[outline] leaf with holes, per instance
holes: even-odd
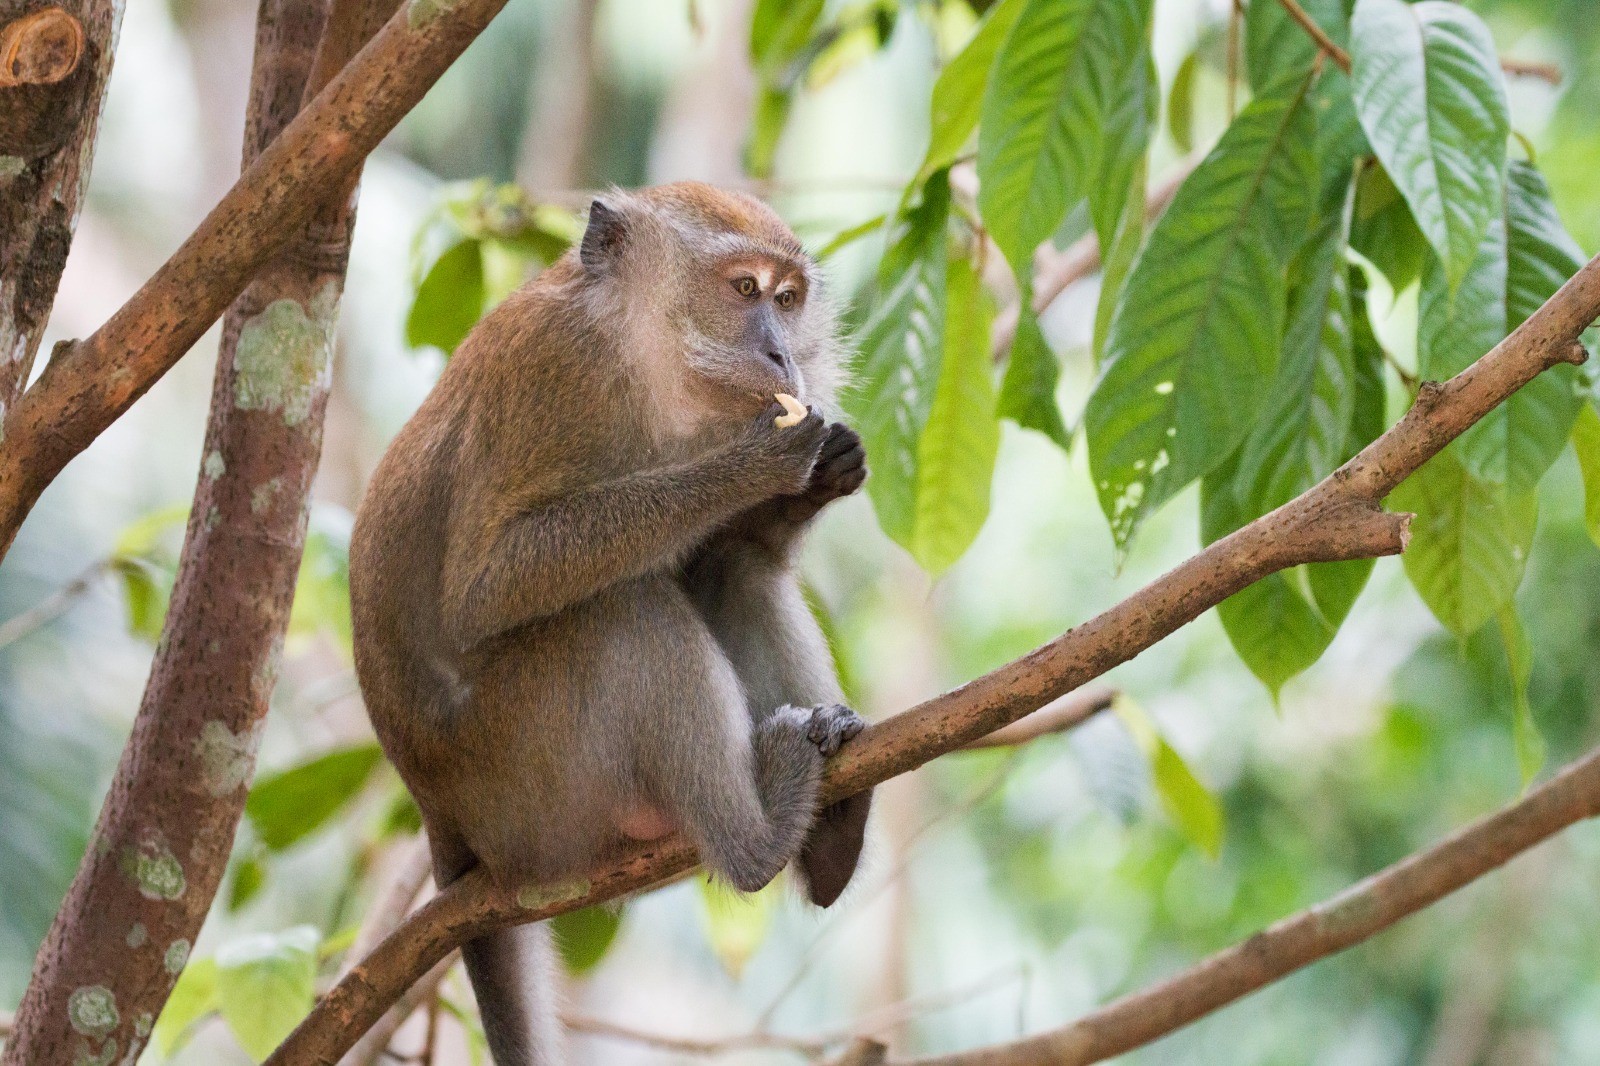
[[[1407,201],[1418,224],[1443,263],[1449,288],[1454,289],[1468,272],[1491,221],[1500,214],[1509,122],[1504,84],[1492,36],[1478,17],[1458,4],[1437,0],[1409,4],[1401,0],[1358,0],[1351,25],[1354,96],[1361,124],[1373,149]]]
[[[1085,413],[1091,467],[1099,497],[1120,551],[1146,516],[1186,486],[1224,461],[1249,433],[1275,374],[1286,314],[1288,264],[1305,235],[1313,212],[1316,185],[1315,124],[1308,104],[1311,76],[1252,101],[1179,191],[1138,255],[1110,325],[1103,368]]]

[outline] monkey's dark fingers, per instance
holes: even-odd
[[[853,449],[862,448],[862,440],[856,431],[841,423],[835,423],[829,426],[829,434],[818,457],[819,466],[833,458]]]

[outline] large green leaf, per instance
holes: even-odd
[[[1148,134],[1148,105],[1128,106],[1129,95],[1147,93],[1147,37],[1151,0],[1028,0],[997,56],[982,106],[978,161],[980,209],[986,226],[1024,285],[1029,281],[1033,251],[1057,229],[1069,208],[1085,195],[1092,180],[1102,171],[1101,156],[1109,134],[1138,141],[1141,151]]]
[[[880,272],[881,297],[863,332],[861,374],[849,400],[874,470],[866,486],[882,528],[897,543],[910,544],[915,528],[917,473],[921,437],[931,412],[943,358],[948,242],[946,231],[950,200],[947,172],[941,170],[924,184],[920,201],[896,219],[896,230]]]
[[[1444,264],[1446,280],[1452,290],[1465,277],[1492,219],[1500,214],[1509,119],[1503,81],[1492,37],[1479,18],[1458,4],[1437,0],[1409,4],[1401,0],[1358,0],[1353,16],[1351,34],[1354,92],[1358,115],[1371,145],[1411,207],[1413,216]]]
[[[1493,218],[1468,273],[1452,294],[1441,268],[1433,262],[1423,271],[1418,336],[1419,368],[1425,377],[1443,380],[1482,356],[1547,300],[1583,263],[1582,255],[1559,221],[1542,177],[1529,164],[1517,162],[1508,169],[1504,217]],[[1477,478],[1505,483],[1513,493],[1534,487],[1565,446],[1581,403],[1575,368],[1564,363],[1538,376],[1468,429],[1456,446],[1460,458]]]
[[[314,982],[317,965],[318,930],[310,926],[298,926],[281,932],[247,936],[224,945],[216,954],[215,992],[218,1009],[242,1046],[258,1062],[263,1061],[309,1012],[315,1000]]]
[[[1184,185],[1140,252],[1110,325],[1104,366],[1085,413],[1092,472],[1118,548],[1124,547],[1143,518],[1188,484],[1225,460],[1249,431],[1276,371],[1286,312],[1286,266],[1306,234],[1316,190],[1315,125],[1308,103],[1310,76],[1252,100]]]
[[[1536,498],[1532,492],[1511,492],[1503,485],[1475,478],[1450,448],[1428,461],[1388,498],[1391,510],[1416,512],[1410,543],[1403,556],[1405,570],[1415,588],[1441,623],[1463,640],[1474,633],[1511,601],[1520,582],[1537,520]]]
[[[942,363],[928,419],[919,444],[914,525],[909,548],[924,570],[937,574],[948,568],[968,549],[988,515],[991,483],[1000,434],[996,414],[990,350],[990,306],[980,278],[969,260],[955,260],[948,264],[946,324]]]
[[[153,1027],[151,1042],[163,1058],[170,1058],[174,1052],[183,1043],[194,1024],[217,1009],[217,965],[215,959],[196,959],[185,966]]]
[[[1234,461],[1207,475],[1202,484],[1202,534],[1211,542],[1295,497],[1323,479],[1371,437],[1356,429],[1357,400],[1368,406],[1374,400],[1364,389],[1351,327],[1352,311],[1344,254],[1349,214],[1326,223],[1294,265],[1290,316],[1282,362],[1267,406]],[[1370,573],[1370,562],[1315,565],[1269,576],[1225,600],[1218,608],[1223,626],[1241,659],[1276,696],[1283,683],[1315,662],[1328,647]],[[1375,368],[1365,365],[1366,374],[1375,376]]]
[[[1028,0],[996,57],[982,106],[978,156],[979,204],[984,223],[1018,277],[1021,313],[1000,397],[1000,413],[1065,445],[1068,438],[1054,398],[1059,368],[1030,310],[1034,250],[1057,230],[1070,208],[1087,194],[1095,227],[1104,247],[1113,243],[1136,165],[1143,157],[1158,110],[1158,90],[1147,40],[1152,0]]]
[[[1003,42],[1025,6],[1026,0],[1002,0],[989,10],[971,40],[942,70],[932,89],[930,143],[916,179],[918,184],[937,171],[952,164],[961,153],[978,125],[985,88],[991,68]]]
[[[364,744],[333,751],[285,771],[262,778],[252,787],[246,802],[246,813],[265,844],[274,851],[286,848],[322,826],[361,790],[383,756],[376,744]]]

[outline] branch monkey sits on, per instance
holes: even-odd
[[[628,842],[683,831],[714,873],[745,892],[762,887],[793,860],[813,902],[830,905],[852,877],[871,799],[865,794],[817,812],[822,763],[864,724],[844,703],[828,650],[790,562],[802,531],[825,504],[858,490],[867,473],[860,437],[826,418],[843,371],[837,324],[816,267],[778,216],[756,199],[688,182],[594,201],[582,244],[505,301],[474,329],[378,466],[357,516],[350,560],[357,674],[377,735],[421,807],[440,886],[481,862],[494,878],[516,886],[577,876]],[[463,951],[497,1066],[547,1066],[561,1061],[546,928],[527,925],[470,942]],[[798,395],[809,407],[797,425],[779,426],[775,393]]]

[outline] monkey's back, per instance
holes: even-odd
[[[588,604],[493,639],[470,652],[456,646],[445,626],[446,562],[452,543],[485,529],[508,511],[640,468],[655,450],[634,411],[641,400],[621,355],[586,333],[572,305],[570,264],[555,266],[488,315],[459,348],[428,397],[394,439],[369,481],[352,533],[350,575],[356,668],[368,712],[384,748],[424,810],[459,810],[462,788],[473,789],[473,778],[494,776],[484,761],[531,750],[529,731],[551,734],[573,728],[574,710],[555,697],[548,678],[526,678],[514,700],[503,691],[530,656],[560,664],[580,652],[583,630],[600,623]],[[552,766],[546,776],[580,768]],[[629,595],[614,590],[605,602]]]

